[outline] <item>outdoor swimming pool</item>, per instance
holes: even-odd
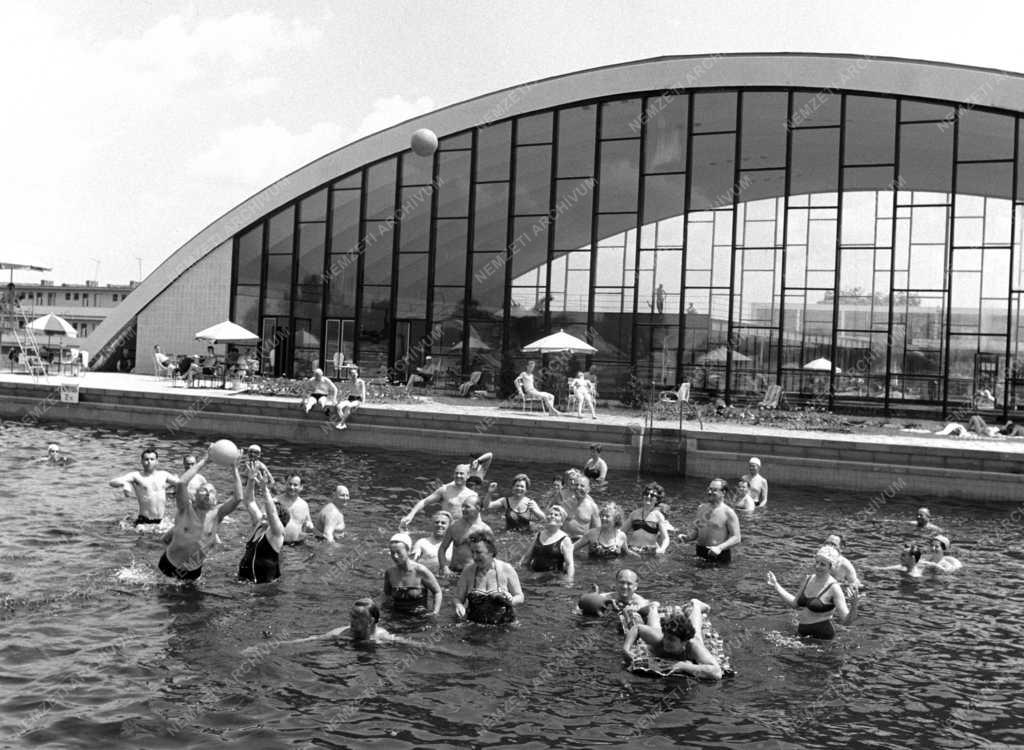
[[[205,444],[197,440],[170,441],[137,432],[17,426],[4,429],[0,445],[0,474],[5,478],[0,561],[0,735],[3,746],[128,747],[235,746],[386,747],[594,746],[811,747],[822,746],[969,747],[987,743],[1024,744],[1024,703],[1020,687],[1024,579],[1021,506],[928,503],[966,569],[952,578],[904,582],[893,572],[868,569],[894,563],[920,499],[904,488],[866,517],[870,497],[789,491],[773,485],[769,507],[743,523],[744,539],[729,568],[696,566],[691,547],[673,543],[664,559],[630,564],[641,576],[641,594],[675,604],[695,595],[712,604],[712,621],[727,642],[736,676],[719,683],[653,680],[626,673],[615,623],[574,616],[575,598],[594,581],[609,590],[619,564],[581,560],[571,587],[542,574],[521,573],[527,599],[518,628],[500,629],[456,624],[448,600],[436,625],[425,621],[391,623],[397,632],[459,652],[459,657],[388,646],[358,648],[326,642],[279,645],[280,640],[321,633],[344,622],[355,598],[380,592],[388,539],[401,515],[434,479],[448,480],[454,460],[419,454],[371,454],[263,443],[264,459],[280,480],[292,468],[302,474],[314,512],[336,483],[348,484],[347,535],[337,548],[316,541],[284,550],[281,582],[258,587],[233,581],[250,523],[241,510],[225,525],[199,590],[172,586],[154,569],[161,550],[156,536],[123,529],[118,522],[138,509],[106,486],[107,479],[136,467],[142,446],[156,444],[164,468],[176,471],[184,454]],[[830,530],[846,534],[850,557],[869,587],[856,621],[828,643],[793,640],[791,615],[764,580],[769,568],[793,591],[822,539]],[[682,529],[707,481],[660,478],[674,507],[669,519]],[[560,467],[511,465],[497,455],[489,477],[508,487],[512,476],[525,469],[543,489]],[[607,491],[594,497],[617,499],[630,510],[639,498],[637,477],[613,476]],[[503,518],[490,514],[503,559],[516,559],[524,539],[503,532]],[[76,462],[62,468],[33,461],[55,440]],[[215,467],[205,473],[225,496],[228,473]],[[421,514],[414,526],[423,534],[429,521]]]

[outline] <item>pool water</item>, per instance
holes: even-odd
[[[719,683],[650,679],[625,672],[617,623],[575,615],[574,601],[593,582],[610,591],[619,563],[580,559],[572,585],[548,574],[520,573],[526,595],[518,628],[491,628],[456,623],[449,600],[438,619],[387,622],[394,631],[446,651],[317,641],[283,646],[282,641],[318,634],[344,623],[354,599],[380,593],[388,540],[402,514],[437,481],[446,481],[456,460],[414,453],[373,454],[262,442],[265,461],[278,478],[298,470],[314,513],[339,482],[350,487],[346,534],[337,547],[316,541],[284,549],[280,582],[256,587],[233,579],[251,524],[240,509],[221,528],[222,545],[208,558],[199,588],[173,586],[154,567],[161,553],[158,534],[138,532],[120,522],[138,509],[107,486],[107,479],[135,468],[144,445],[157,445],[163,467],[173,471],[201,441],[175,441],[138,432],[14,425],[3,430],[0,463],[5,489],[0,524],[0,735],[2,746],[121,747],[277,746],[330,747],[718,747],[972,747],[989,743],[1024,746],[1024,700],[1021,696],[1024,577],[1021,506],[929,503],[935,521],[945,529],[965,567],[960,574],[911,582],[873,567],[895,564],[920,499],[904,487],[880,503],[870,494],[821,493],[772,486],[769,506],[742,520],[743,540],[728,568],[697,565],[690,546],[673,542],[666,557],[629,563],[641,575],[640,593],[669,604],[697,596],[712,605],[712,621],[724,639],[737,675]],[[834,530],[847,536],[849,556],[868,586],[856,620],[829,643],[795,639],[793,616],[764,580],[769,569],[795,594],[823,536]],[[671,521],[682,530],[703,495],[706,479],[661,478],[672,504]],[[525,470],[534,478],[534,498],[560,467],[508,464],[498,455],[489,476],[507,489],[514,474]],[[613,473],[606,492],[594,495],[634,508],[642,480]],[[528,538],[506,533],[500,513],[486,516],[498,533],[499,556],[516,562]],[[38,462],[51,440],[76,459],[65,467]],[[214,466],[204,473],[225,497],[230,486],[226,470]],[[429,512],[416,517],[415,532],[427,532]]]

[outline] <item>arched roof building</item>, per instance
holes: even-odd
[[[163,262],[91,338],[109,354],[134,329],[138,363],[156,342],[173,351],[193,350],[192,332],[228,317],[262,335],[263,371],[299,375],[339,353],[398,379],[428,353],[456,378],[480,369],[506,384],[521,362],[523,344],[562,327],[596,346],[602,398],[640,387],[690,382],[694,391],[738,401],[759,400],[769,384],[779,382],[790,396],[831,408],[849,401],[881,408],[923,406],[938,412],[979,405],[1006,411],[1017,409],[1021,317],[1024,77],[993,70],[884,58],[806,54],[746,54],[661,58],[605,67],[525,84],[447,107],[347,145],[282,178],[212,223]],[[426,159],[409,151],[409,135],[424,126],[440,136],[440,150]],[[548,373],[564,384],[558,361]]]

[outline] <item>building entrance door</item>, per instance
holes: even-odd
[[[290,364],[290,337],[288,327],[288,319],[283,317],[264,317],[261,322],[261,340],[260,347],[261,371],[265,376],[280,377],[288,373]]]

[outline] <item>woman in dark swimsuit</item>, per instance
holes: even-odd
[[[410,559],[410,551],[413,545],[410,535],[401,532],[393,535],[389,542],[390,555],[395,564],[384,573],[384,596],[390,598],[393,612],[405,614],[438,614],[442,604],[442,591],[433,573],[423,565]],[[433,594],[433,607],[429,607],[429,594]]]
[[[607,464],[600,455],[601,451],[601,444],[590,444],[590,456],[583,468],[583,474],[596,484],[605,483],[608,468]]]
[[[670,538],[665,517],[657,507],[664,497],[664,490],[660,484],[653,482],[645,485],[641,506],[630,514],[626,524],[629,549],[636,554],[662,554],[667,550]]]
[[[288,511],[284,509],[278,510],[271,495],[269,485],[262,484],[264,511],[261,518],[255,515],[258,511],[254,505],[249,506],[250,513],[254,515],[255,527],[251,536],[247,542],[238,570],[238,579],[256,583],[265,583],[277,580],[280,576],[279,555],[284,543],[284,528],[290,519]],[[254,490],[261,483],[255,482],[252,486]]]
[[[805,578],[798,595],[794,596],[779,584],[774,574],[770,570],[767,575],[768,582],[789,606],[798,610],[798,635],[830,640],[836,635],[832,622],[834,612],[841,622],[845,622],[851,614],[844,594],[838,582],[831,574],[832,567],[839,562],[839,553],[833,546],[825,545],[819,549],[815,555],[813,573]]]
[[[525,495],[530,487],[530,478],[525,474],[519,474],[514,477],[511,496],[500,498],[490,502],[487,506],[487,510],[500,509],[504,510],[507,531],[516,531],[527,532],[531,531],[531,521],[545,522],[546,518],[544,513],[535,501]]]
[[[454,592],[456,616],[481,624],[508,624],[517,620],[513,607],[523,603],[525,599],[516,570],[509,563],[496,559],[496,547],[493,535],[484,531],[478,531],[471,534],[468,540],[473,560],[462,572]]]
[[[552,571],[564,572],[570,580],[574,574],[573,546],[569,536],[561,529],[567,514],[565,509],[558,505],[552,505],[547,512],[547,523],[545,529],[538,532],[531,547],[520,561],[520,565],[537,572]]]
[[[621,528],[623,521],[623,515],[621,509],[616,503],[608,502],[600,507],[599,517],[602,525],[596,529],[591,529],[574,543],[574,551],[585,546],[591,559],[604,559],[615,558],[629,554],[636,554],[629,551],[627,535]]]

